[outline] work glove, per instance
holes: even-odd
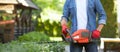
[[[95,29],[92,33],[92,38],[93,38],[95,39],[100,38],[100,31],[96,30]]]
[[[66,36],[68,32],[67,31],[68,28],[67,25],[63,24],[65,25],[62,25],[62,33]]]

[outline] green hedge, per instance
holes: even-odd
[[[24,35],[19,37],[18,40],[15,40],[11,42],[3,44],[0,44],[0,52],[64,52],[65,51],[65,47],[66,43],[62,42],[55,42],[53,41],[52,43],[49,39],[49,38],[45,33],[37,32],[33,31],[35,32],[32,32],[25,34]]]
[[[31,32],[24,34],[21,36],[19,36],[18,41],[24,42],[22,41],[35,42],[46,41],[50,41],[49,36],[48,37],[45,33],[34,31],[32,32]]]
[[[4,44],[0,44],[0,52],[63,52],[65,51],[64,47],[65,49],[65,44],[61,42],[57,43],[42,43],[42,44],[35,42],[21,42],[15,41],[10,43]]]

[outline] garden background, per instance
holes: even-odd
[[[65,0],[32,0],[32,1],[39,9],[37,10],[33,10],[32,13],[32,22],[31,22],[34,26],[34,30],[30,32],[25,33],[22,35],[21,35],[12,41],[3,44],[2,42],[0,45],[0,52],[64,52],[64,47],[70,43],[61,42],[62,38],[61,40],[61,33],[62,35],[61,30],[60,21],[62,14],[63,7]],[[107,15],[107,23],[103,29],[101,33],[101,37],[108,38],[119,38],[118,30],[117,13],[117,9],[115,3],[116,0],[101,0],[103,6]],[[113,44],[109,44],[111,45],[107,47],[112,47],[117,45],[120,43],[115,43]]]

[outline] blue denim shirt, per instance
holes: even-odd
[[[92,31],[96,29],[96,23],[97,23],[96,19],[98,19],[98,24],[106,24],[106,18],[107,20],[105,12],[101,3],[100,0],[87,0],[87,12],[88,20],[87,25],[87,29],[92,32]],[[75,32],[77,29],[77,18],[76,5],[75,0],[66,0],[65,5],[64,3],[63,13],[62,20],[63,18],[67,20],[65,21],[71,21],[72,22],[71,27],[71,33]],[[99,15],[96,15],[97,14]]]

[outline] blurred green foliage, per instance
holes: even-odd
[[[38,31],[43,32],[49,36],[55,36],[53,37],[60,36],[61,32],[61,27],[59,22],[55,22],[55,21],[52,23],[51,24],[49,20],[47,20],[43,22],[41,21],[42,22],[37,22],[35,26],[36,26],[36,31]],[[38,25],[38,23],[39,23],[39,24]]]
[[[35,42],[46,41],[50,41],[49,37],[47,36],[49,35],[45,35],[47,34],[40,32],[35,31],[27,33],[22,36],[19,36],[18,41],[23,42],[25,41],[30,42]]]
[[[64,52],[65,50],[65,44],[63,42],[55,43],[41,43],[41,44],[37,42],[23,42],[15,41],[10,42],[12,43],[0,44],[0,52]]]
[[[66,43],[64,42],[53,42],[55,41],[51,42],[49,39],[49,38],[45,33],[39,32],[33,31],[35,32],[30,32],[26,34],[24,34],[24,35],[19,37],[18,39],[11,42],[7,43],[4,44],[0,43],[0,52],[64,52],[65,50]]]
[[[115,38],[117,34],[116,32],[117,26],[117,15],[118,14],[114,13],[114,0],[101,0],[103,6],[105,10],[107,17],[107,22],[105,26],[102,31],[102,35],[101,33],[102,37],[104,37]]]
[[[38,31],[43,32],[48,35],[51,36],[55,36],[53,37],[60,36],[61,32],[60,19],[62,17],[60,15],[62,14],[62,10],[64,1],[62,0],[45,0],[47,1],[41,0],[33,0],[33,1],[39,8],[40,9],[36,11],[32,11],[34,12],[33,15],[36,16],[33,20],[35,25],[35,30]],[[57,13],[57,16],[51,16],[53,14],[54,14]],[[57,18],[54,20],[50,20],[53,19],[53,18]],[[48,18],[51,18],[52,19],[48,19]],[[60,20],[55,20],[57,19],[60,18],[58,19]],[[51,15],[49,16],[50,13]],[[47,17],[46,19],[46,15]],[[50,10],[52,11],[49,11]],[[53,13],[54,12],[56,13]],[[45,21],[44,19],[45,18]]]
[[[64,0],[44,0],[46,1],[42,0],[33,0],[34,3],[38,5],[37,6],[43,10],[44,9],[50,7],[50,8],[58,11],[62,11],[62,7],[64,6],[62,6],[64,2],[62,1]]]

